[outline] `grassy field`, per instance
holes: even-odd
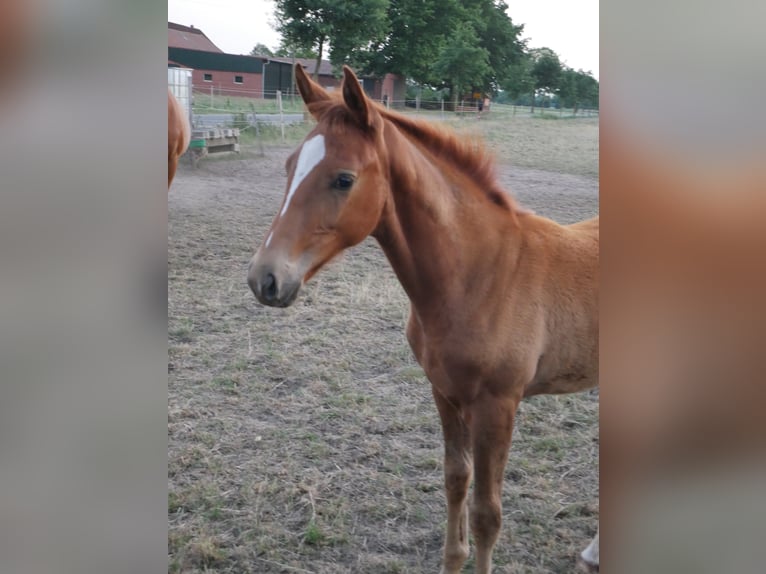
[[[411,355],[403,333],[409,303],[377,245],[369,239],[326,268],[306,288],[292,308],[281,310],[259,306],[244,281],[248,262],[280,204],[285,188],[284,160],[311,127],[291,126],[283,143],[278,129],[264,129],[258,138],[247,129],[240,156],[210,156],[195,171],[184,163],[169,195],[168,237],[168,459],[169,573],[432,573],[438,571],[445,520],[441,433],[428,382]],[[598,392],[530,399],[521,405],[503,491],[503,528],[495,555],[496,572],[572,573],[576,556],[595,532],[598,515]],[[447,120],[459,131],[482,134],[498,159],[498,179],[527,207],[566,223],[598,213],[598,119],[548,120],[498,115],[494,118]]]
[[[546,119],[524,115],[496,114],[477,120],[472,116],[461,117],[449,116],[442,121],[439,112],[421,112],[412,116],[440,122],[449,125],[458,132],[482,138],[500,166],[525,167],[560,173],[598,178],[598,118],[560,118],[556,116]],[[242,142],[246,152],[260,151],[259,144],[270,147],[282,145],[296,147],[309,132],[313,124],[306,123],[285,126],[285,141],[282,141],[280,127],[275,125],[259,125],[259,135],[252,126],[242,130]]]
[[[200,114],[215,112],[222,113],[250,113],[254,112],[263,113],[279,113],[279,108],[276,98],[245,97],[210,94],[196,90],[193,94],[193,113]],[[294,97],[284,96],[282,102],[282,108],[285,113],[303,113],[304,109],[303,103],[299,96]]]

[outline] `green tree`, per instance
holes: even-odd
[[[476,86],[486,92],[495,93],[523,58],[526,47],[520,36],[523,31],[523,25],[514,25],[507,12],[509,6],[502,0],[472,0],[464,2],[467,7],[467,13],[476,31],[479,43],[489,54],[489,70],[481,86]]]
[[[599,82],[593,77],[591,72],[586,72],[578,70],[575,80],[577,85],[578,103],[583,106],[599,109]]]
[[[352,0],[339,3],[333,15],[338,19],[334,29],[334,35],[331,41],[331,50],[329,59],[338,72],[344,63],[356,68],[361,68],[364,61],[364,55],[368,53],[371,46],[381,38],[385,37],[388,32],[389,26],[387,15],[389,0]]]
[[[370,46],[363,68],[367,71],[381,76],[388,72],[401,74],[419,84],[439,90],[454,82],[454,78],[442,75],[446,57],[457,60],[452,43],[456,36],[464,49],[471,42],[470,46],[486,51],[488,67],[483,66],[485,60],[477,50],[479,73],[474,74],[472,87],[483,91],[494,92],[508,74],[510,67],[523,57],[524,46],[519,36],[524,27],[514,25],[507,13],[507,4],[502,0],[391,0],[387,13],[389,32],[386,37]],[[457,31],[470,26],[471,33]]]
[[[556,93],[558,97],[560,107],[570,107],[574,109],[574,113],[576,114],[579,97],[578,93],[577,74],[573,69],[564,66],[560,75]]]
[[[274,57],[279,57],[288,58],[292,57],[308,59],[317,59],[317,52],[309,47],[309,49],[297,47],[289,46],[283,41],[274,53]]]
[[[316,80],[325,48],[328,48],[329,60],[337,67],[358,58],[358,52],[368,49],[370,45],[384,36],[387,30],[386,11],[390,0],[300,0],[276,0],[276,11],[277,29],[281,34],[285,45],[308,50],[315,50],[317,63],[314,76]]]
[[[511,100],[515,103],[521,96],[529,94],[534,91],[534,79],[531,73],[532,61],[525,53],[516,64],[509,66],[506,76],[501,81],[501,88],[506,91]]]
[[[479,45],[478,38],[475,31],[470,23],[461,23],[456,28],[434,64],[434,70],[443,78],[450,89],[454,104],[457,105],[461,91],[484,84],[491,71],[489,63],[489,54],[487,50]]]
[[[557,90],[557,94],[561,103],[566,107],[572,107],[575,115],[579,108],[584,105],[591,107],[598,107],[598,83],[592,75],[581,70],[576,71],[568,67],[564,67],[561,73]]]
[[[533,62],[530,70],[534,83],[534,91],[532,99],[532,112],[534,112],[535,100],[535,96],[540,93],[552,93],[557,90],[562,70],[562,65],[558,56],[554,51],[549,48],[544,47],[528,51]]]
[[[269,47],[262,43],[258,43],[251,51],[249,55],[254,56],[265,56],[272,57],[275,55]]]
[[[419,84],[423,84],[439,88],[443,86],[443,79],[435,71],[433,65],[446,45],[448,38],[462,18],[463,10],[458,0],[391,0],[387,12],[388,34],[371,45],[366,55],[363,67],[367,72],[382,76],[389,72],[403,75]]]

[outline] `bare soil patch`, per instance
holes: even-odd
[[[239,157],[204,160],[196,171],[182,164],[169,196],[168,280],[169,572],[274,573],[432,573],[438,571],[445,519],[441,431],[429,384],[412,357],[403,332],[409,303],[378,246],[369,239],[329,266],[308,285],[293,307],[282,311],[258,305],[245,282],[247,264],[281,202],[285,186],[284,161],[294,145],[270,145],[261,157],[254,146]],[[503,492],[504,524],[494,557],[497,572],[573,572],[576,556],[595,533],[598,514],[598,392],[567,396],[534,398],[521,404]],[[514,153],[507,126],[481,125],[500,160],[498,172],[502,183],[524,205],[561,222],[573,222],[598,213],[597,124],[526,120],[543,126],[511,122],[514,132],[530,131],[527,146],[541,146],[565,132],[586,152],[564,160],[547,150]]]

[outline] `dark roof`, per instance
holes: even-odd
[[[313,74],[316,67],[316,59],[299,58],[295,58],[294,62],[302,64],[308,74]],[[332,66],[330,62],[326,60],[321,60],[319,75],[328,76],[334,76]],[[270,57],[270,60],[284,63],[293,64],[293,58],[289,57]]]
[[[262,73],[262,67],[265,62],[272,61],[285,64],[300,63],[309,74],[313,74],[316,67],[316,59],[310,58],[275,57],[261,55],[257,56],[226,54],[221,50],[198,28],[168,22],[168,61],[174,65],[179,65],[191,68],[221,71],[230,71],[248,73]],[[322,60],[319,69],[319,76],[334,77],[332,65],[328,60]]]
[[[176,23],[168,22],[168,47],[183,48],[210,52],[223,53],[201,30],[192,26],[184,26]]]
[[[259,57],[236,55],[178,48],[168,46],[168,60],[195,69],[251,73],[262,73],[263,65],[266,59]]]
[[[330,62],[326,60],[322,60],[319,69],[319,75],[333,76],[333,70],[332,66]],[[316,68],[316,59],[307,59],[301,58],[299,60],[309,74],[313,74]]]

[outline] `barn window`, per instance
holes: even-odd
[[[209,82],[213,81],[212,80],[212,74],[208,73],[205,73],[204,76],[204,81]]]
[[[243,82],[243,76],[235,76],[234,79],[234,83],[238,84],[242,84]]]

